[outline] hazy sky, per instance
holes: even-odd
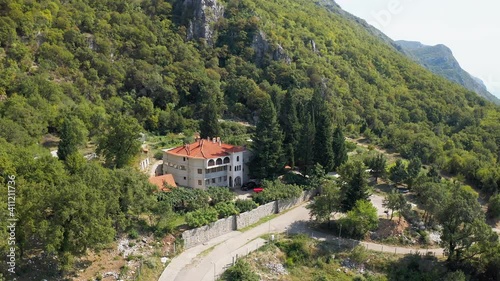
[[[394,40],[400,40],[419,41],[427,45],[445,44],[451,49],[462,67],[471,74],[483,80],[490,92],[500,98],[500,1],[496,0],[459,1],[443,0],[335,0],[343,9],[365,20],[382,31]]]

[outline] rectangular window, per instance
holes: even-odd
[[[224,176],[224,182],[227,182],[227,176]]]
[[[213,178],[212,177],[211,182],[215,184],[216,180],[215,182],[215,178]]]
[[[202,174],[202,169],[196,169],[198,170],[198,174]]]
[[[202,185],[202,180],[198,180],[198,185],[202,186],[200,185]]]
[[[229,171],[233,170],[232,169],[231,165],[230,167],[229,165]]]
[[[183,157],[183,161],[186,161],[186,157]]]
[[[184,180],[186,180],[186,177],[183,177]]]
[[[224,166],[224,171],[227,171],[227,166],[228,165]]]
[[[210,180],[208,179],[205,180],[205,185],[209,185],[210,184]]]

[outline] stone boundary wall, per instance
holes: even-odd
[[[182,232],[182,238],[184,241],[184,248],[188,249],[235,230],[241,229],[256,223],[261,219],[265,217],[276,213],[280,213],[304,202],[312,198],[316,193],[316,191],[302,191],[302,195],[296,198],[279,200],[268,203],[248,212],[222,219],[208,225]]]
[[[184,248],[188,249],[200,244],[204,243],[212,239],[230,232],[236,229],[236,221],[235,216],[230,216],[230,217],[223,219],[217,221],[201,227],[185,231],[182,234],[182,238],[184,241]]]
[[[283,199],[277,200],[277,212],[280,213],[289,209],[304,202],[309,200],[316,194],[316,190],[311,190],[307,191],[303,191],[300,197],[288,199]]]
[[[262,218],[276,213],[276,201],[274,201],[267,204],[260,206],[253,210],[246,212],[240,214],[236,216],[236,229],[241,229],[256,223]]]

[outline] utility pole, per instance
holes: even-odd
[[[338,244],[340,250],[340,244],[341,234],[342,224],[340,224],[339,233]]]

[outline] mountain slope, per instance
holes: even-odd
[[[461,67],[449,48],[443,45],[430,46],[424,45],[418,42],[406,41],[401,40],[394,42],[401,47],[402,51],[419,63],[431,71],[448,79],[449,80],[459,84],[485,98],[497,104],[500,104],[500,100],[490,93],[488,91],[482,81],[472,76],[464,70]]]

